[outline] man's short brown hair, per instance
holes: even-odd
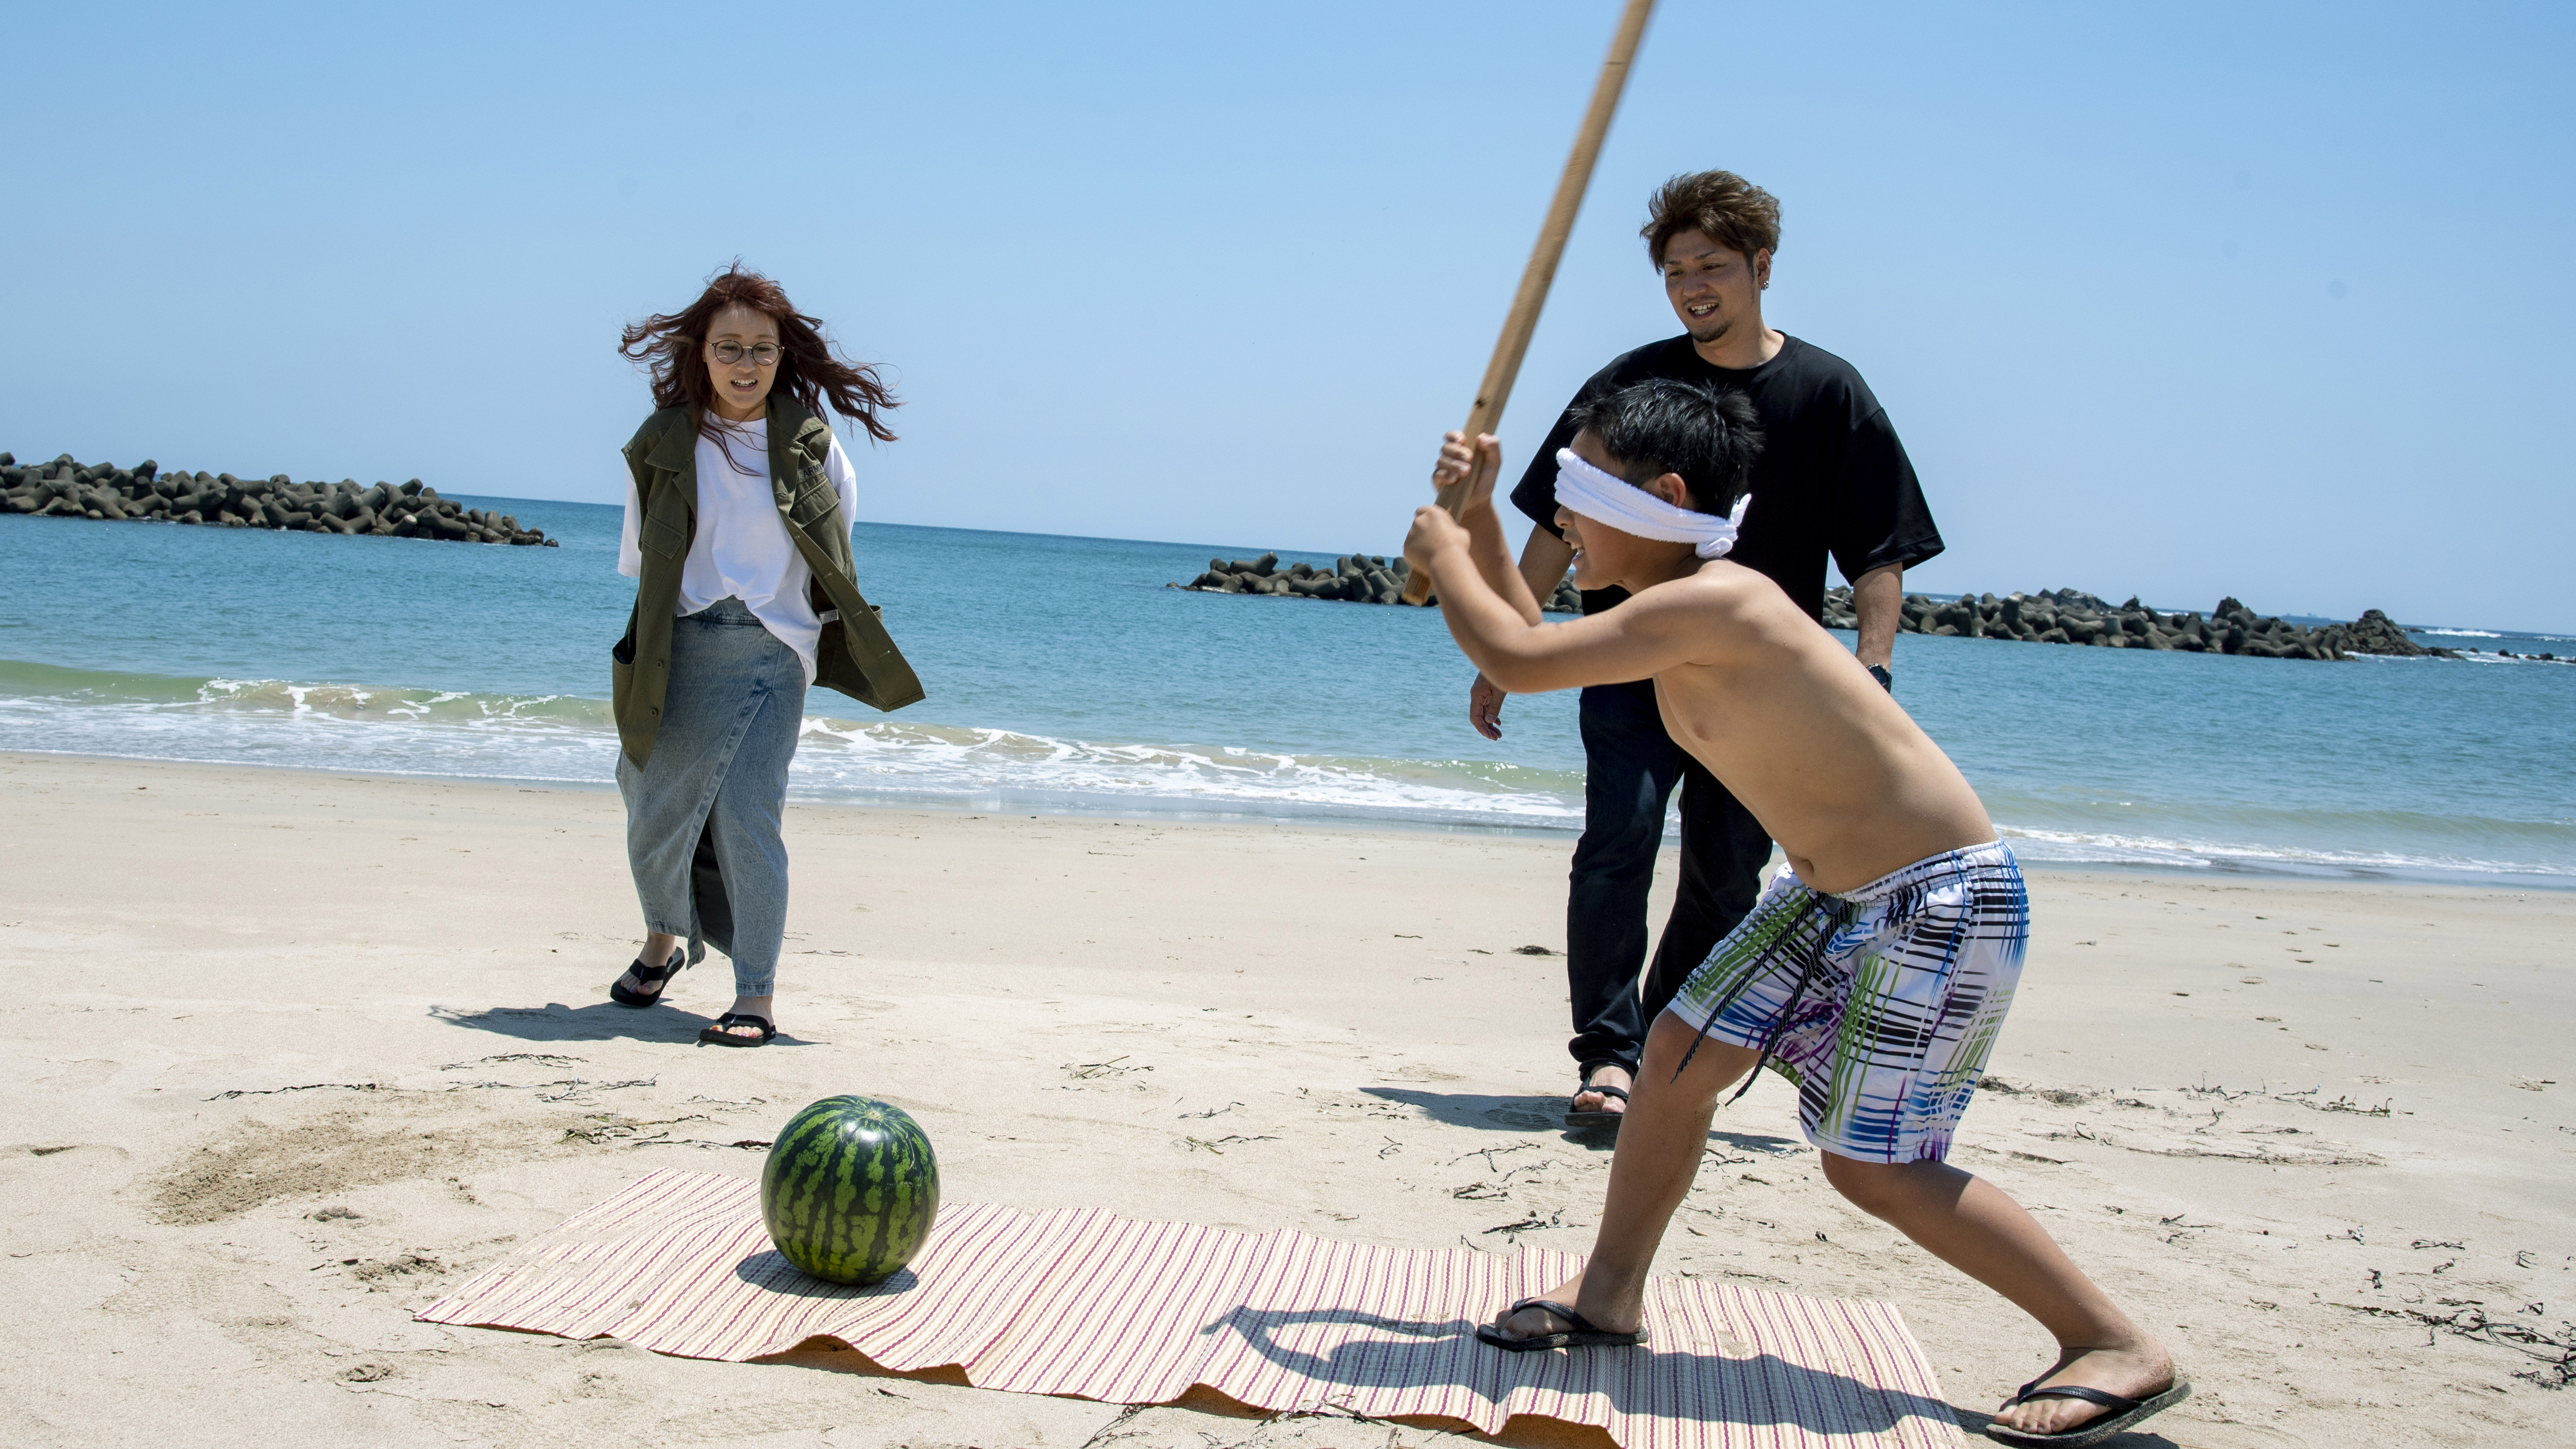
[[[1672,176],[1651,198],[1648,222],[1640,230],[1655,266],[1662,267],[1665,249],[1673,236],[1697,229],[1724,247],[1741,252],[1749,262],[1757,251],[1778,251],[1780,204],[1771,194],[1729,171],[1716,170]]]

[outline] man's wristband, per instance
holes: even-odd
[[[1892,694],[1892,675],[1888,666],[1878,665],[1867,666],[1869,674],[1886,690]]]

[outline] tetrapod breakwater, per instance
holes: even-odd
[[[1364,554],[1339,556],[1329,571],[1301,562],[1282,568],[1274,551],[1249,561],[1210,558],[1209,569],[1188,584],[1170,583],[1166,587],[1218,593],[1255,594],[1384,605],[1402,605],[1402,593],[1411,571],[1408,559]],[[1542,607],[1546,612],[1579,613],[1580,598],[1568,577]]]
[[[2267,658],[2337,661],[2351,655],[2458,658],[2455,650],[2418,645],[2381,610],[2371,609],[2352,622],[2310,626],[2256,613],[2231,595],[2208,611],[2159,611],[2133,598],[2118,605],[2077,589],[1937,598],[1919,593],[1903,596],[1898,632],[2084,646],[2215,653]],[[1189,582],[1166,587],[1216,593],[1261,595],[1387,605],[1399,604],[1411,567],[1405,558],[1363,554],[1340,555],[1329,569],[1301,562],[1282,567],[1275,551],[1251,560],[1210,559],[1208,570]],[[1848,585],[1827,591],[1822,620],[1828,628],[1856,629],[1859,624]],[[1580,613],[1581,599],[1570,577],[1561,581],[1543,609],[1552,613]]]
[[[83,465],[66,453],[47,463],[20,466],[11,453],[0,452],[0,510],[29,515],[143,521],[553,547],[541,530],[520,527],[514,516],[464,507],[414,479],[399,485],[381,482],[362,488],[351,479],[335,483],[295,482],[286,474],[246,480],[229,473],[165,471],[149,459],[128,469],[104,462]]]
[[[2367,609],[2357,621],[2311,627],[2256,613],[2231,595],[2205,615],[2197,611],[2157,611],[2132,598],[2118,606],[2076,589],[1997,595],[1990,593],[1941,601],[1922,594],[1905,595],[1900,611],[1899,632],[2088,646],[2217,653],[2269,658],[2335,661],[2350,655],[2459,657],[2454,650],[2418,645],[2380,609]],[[1857,629],[1858,622],[1848,586],[1827,593],[1823,622],[1830,628]]]

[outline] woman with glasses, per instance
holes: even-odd
[[[880,442],[894,439],[880,415],[897,404],[871,367],[843,360],[775,282],[736,266],[716,277],[689,308],[625,328],[621,353],[649,369],[655,410],[624,449],[631,479],[618,570],[639,582],[628,629],[613,651],[613,693],[622,749],[616,773],[628,812],[628,850],[647,935],[640,955],[609,991],[621,1006],[654,1006],[672,977],[714,945],[733,960],[736,998],[698,1040],[725,1046],[763,1046],[776,1035],[775,979],[789,896],[782,807],[808,686],[817,682],[887,711],[922,698],[919,683],[857,588],[848,540],[856,474],[823,414],[824,406]]]

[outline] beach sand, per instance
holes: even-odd
[[[1588,1246],[1610,1156],[1553,1125],[1568,1087],[1561,960],[1512,949],[1561,946],[1565,837],[790,807],[795,896],[777,1046],[751,1052],[696,1047],[694,1031],[731,999],[722,959],[678,977],[669,1007],[630,1013],[602,996],[638,942],[615,794],[0,754],[0,960],[7,972],[0,1191],[8,1225],[0,1361],[13,1445],[623,1444],[1096,1446],[1411,1445],[1456,1439],[1432,1428],[1093,1404],[874,1375],[847,1353],[732,1366],[657,1357],[627,1345],[415,1324],[411,1310],[653,1166],[757,1175],[760,1142],[811,1098],[859,1091],[904,1105],[935,1139],[948,1197],[1431,1247]],[[2576,1308],[2576,1065],[2568,1051],[2576,896],[2413,886],[2038,871],[2028,973],[1955,1159],[2028,1203],[2088,1269],[2170,1343],[2198,1393],[2128,1444],[2232,1446],[2566,1442],[2560,1363]],[[1727,1110],[1659,1269],[1899,1304],[1958,1406],[1985,1410],[2050,1358],[2034,1325],[1827,1191],[1778,1080]],[[1587,1442],[1518,1421],[1514,1442]]]

